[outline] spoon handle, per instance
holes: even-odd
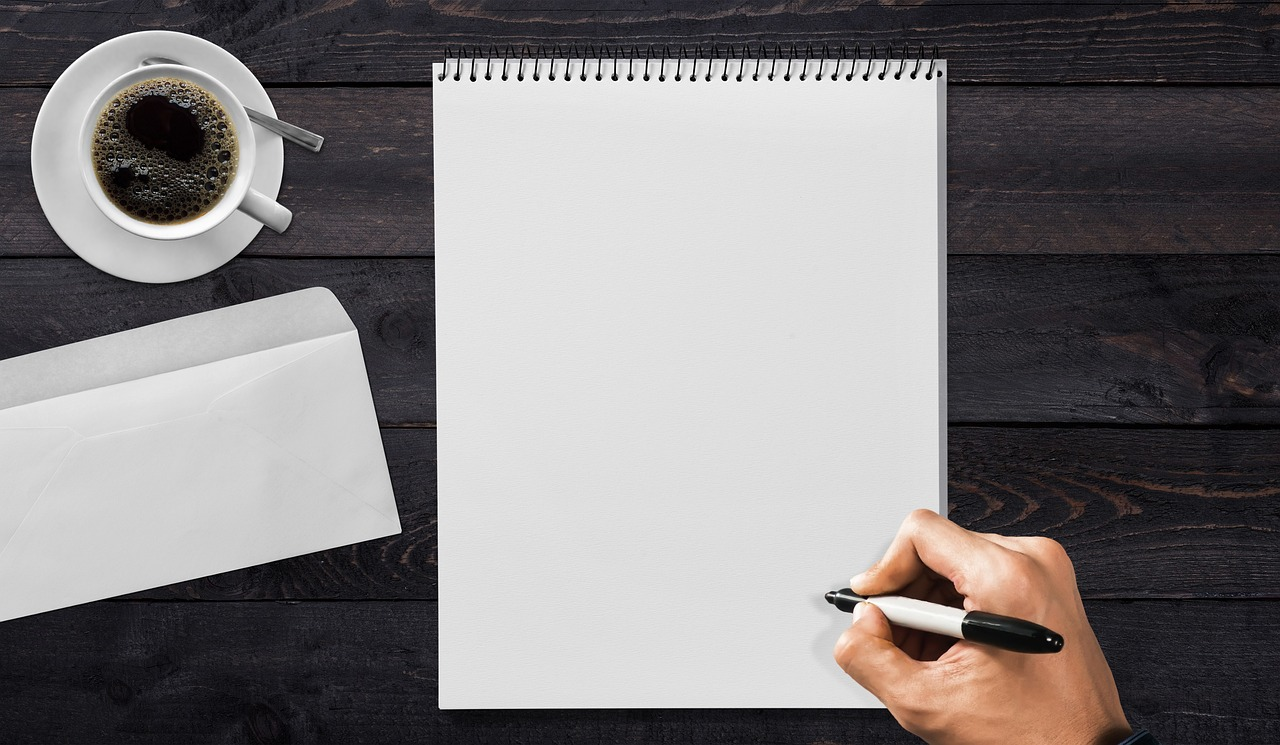
[[[245,108],[250,120],[279,135],[284,139],[316,152],[320,151],[324,140],[322,136],[257,111],[249,107]]]

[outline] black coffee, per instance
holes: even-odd
[[[193,83],[171,78],[160,78],[142,81],[120,92],[102,109],[91,149],[98,181],[113,203],[130,216],[143,221],[160,224],[180,223],[200,216],[217,204],[234,178],[238,157],[237,135],[230,116],[212,94]]]

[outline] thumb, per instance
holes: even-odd
[[[848,675],[888,706],[910,687],[912,679],[920,672],[922,663],[912,659],[894,644],[891,626],[882,612],[872,604],[863,602],[855,606],[853,624],[842,634],[834,650],[835,660]]]

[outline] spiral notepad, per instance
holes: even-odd
[[[945,507],[945,62],[917,51],[788,54],[770,44],[672,55],[668,49],[465,53],[433,67],[438,404],[439,701],[441,708],[734,707],[854,707],[879,705],[835,666],[830,652],[848,620],[822,598],[879,557],[910,509]]]

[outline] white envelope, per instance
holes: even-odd
[[[400,526],[356,328],[328,289],[312,288],[0,361],[0,621],[399,533]]]

